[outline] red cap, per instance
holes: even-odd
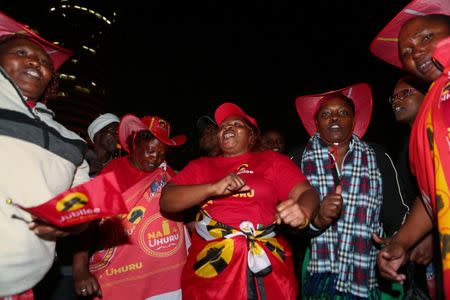
[[[403,68],[401,61],[398,54],[398,38],[401,28],[405,22],[415,17],[431,14],[441,14],[450,15],[450,0],[415,0],[411,2],[386,25],[372,42],[370,46],[370,50],[372,54],[389,63],[399,68]]]
[[[67,49],[58,46],[44,39],[32,31],[24,25],[12,19],[3,13],[0,12],[0,36],[8,35],[17,33],[22,34],[28,37],[34,41],[42,47],[48,54],[52,60],[54,65],[55,71],[68,59],[73,55],[73,52]]]
[[[215,119],[216,123],[220,126],[221,123],[227,118],[231,116],[238,116],[243,118],[258,128],[257,121],[252,117],[251,117],[245,113],[242,109],[233,103],[225,102],[218,107],[215,112]]]
[[[119,138],[120,143],[125,151],[130,152],[127,143],[127,139],[133,132],[137,132],[143,130],[148,130],[159,140],[163,143],[169,146],[179,146],[185,143],[187,138],[183,135],[179,135],[169,139],[170,131],[170,124],[166,121],[158,117],[154,116],[150,116],[144,117],[140,119],[134,115],[128,114],[121,119],[118,130]]]
[[[365,83],[359,83],[348,87],[333,91],[326,92],[326,93],[302,96],[297,97],[295,103],[297,112],[306,130],[310,136],[314,135],[317,131],[315,116],[323,98],[332,94],[340,93],[346,96],[352,100],[355,106],[355,116],[354,120],[355,124],[353,133],[357,135],[360,139],[365,133],[370,123],[372,108],[372,95],[370,86]]]

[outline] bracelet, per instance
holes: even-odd
[[[310,223],[309,218],[306,218],[305,222],[297,227],[296,226],[296,230],[301,230],[305,228],[310,225]]]
[[[296,227],[296,230],[301,230],[307,227],[310,223],[310,219],[301,207],[299,207],[302,212],[305,217],[306,215],[306,219],[304,223],[299,225],[299,226]]]

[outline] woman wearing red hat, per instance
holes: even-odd
[[[402,204],[392,163],[385,153],[361,140],[370,122],[372,106],[371,88],[366,84],[361,83],[340,90],[315,95],[301,96],[296,99],[296,108],[304,126],[311,137],[304,150],[295,153],[293,159],[300,166],[308,180],[323,198],[317,218],[311,220],[310,233],[315,237],[311,239],[310,260],[308,265],[302,292],[304,299],[381,299],[376,272],[376,258],[377,250],[372,243],[371,237],[374,232],[380,234],[383,230],[380,218],[382,205],[390,205],[383,208],[386,215],[383,224],[386,231],[391,234],[400,226],[401,221],[386,214],[400,214],[408,208]],[[340,196],[333,198],[326,198],[331,192]]]
[[[283,223],[294,228],[305,228],[315,216],[318,203],[317,194],[300,171],[289,158],[272,151],[254,152],[259,134],[256,120],[243,112],[239,107],[232,103],[224,103],[218,107],[215,113],[215,120],[219,127],[217,137],[223,154],[216,157],[204,157],[193,161],[176,175],[173,181],[164,188],[160,201],[162,209],[169,212],[178,212],[197,205],[201,206],[201,212],[197,217],[192,243],[182,277],[182,285],[183,299],[296,299],[297,290],[292,261],[292,253],[288,244],[279,231],[279,224]]]
[[[173,300],[181,298],[180,283],[181,271],[186,259],[188,238],[183,224],[175,215],[160,214],[159,198],[162,187],[175,175],[164,159],[168,148],[183,145],[187,137],[181,135],[170,138],[170,126],[168,122],[157,117],[145,117],[140,119],[133,115],[125,115],[118,126],[119,138],[122,148],[130,154],[113,160],[102,170],[102,173],[114,172],[130,212],[127,216],[101,220],[94,232],[84,234],[84,246],[86,250],[78,253],[74,256],[73,271],[76,292],[83,296],[91,295],[106,299],[125,299],[132,294],[132,299],[153,299],[153,298]],[[97,248],[89,259],[88,251],[92,244]]]
[[[417,179],[422,196],[422,202],[416,201],[403,227],[378,255],[378,264],[381,274],[387,278],[401,282],[405,281],[405,275],[398,273],[398,268],[408,260],[407,252],[421,239],[429,233],[435,222],[440,233],[441,251],[444,281],[445,296],[450,298],[450,248],[447,243],[450,238],[450,211],[446,208],[450,206],[449,190],[450,182],[450,166],[449,142],[449,110],[448,99],[450,80],[450,2],[446,0],[416,0],[407,5],[380,33],[372,44],[371,49],[373,53],[390,63],[402,68],[429,83],[433,83],[425,97],[412,128],[409,150],[411,167]],[[396,40],[389,44],[384,43],[382,37],[389,31]],[[383,58],[382,52],[392,54]]]
[[[0,228],[3,228],[0,243],[0,299],[33,299],[32,287],[42,279],[53,263],[55,256],[55,239],[68,234],[34,220],[33,216],[14,205],[7,205],[8,201],[27,207],[38,206],[68,189],[89,179],[87,162],[83,159],[86,145],[83,139],[54,120],[54,113],[46,107],[45,102],[48,96],[54,96],[56,92],[57,69],[72,55],[71,51],[58,47],[36,35],[25,26],[0,13],[0,155],[1,159],[0,178]]]

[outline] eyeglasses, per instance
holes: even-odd
[[[389,102],[391,105],[394,101],[399,100],[401,101],[410,96],[416,93],[418,91],[414,88],[408,88],[403,90],[402,90],[395,94],[389,97]]]

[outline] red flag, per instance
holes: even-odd
[[[114,173],[110,172],[98,176],[85,183],[74,187],[60,194],[48,201],[40,205],[33,207],[24,207],[15,203],[15,205],[25,210],[36,217],[59,227],[71,226],[119,214],[129,213],[126,207]]]

